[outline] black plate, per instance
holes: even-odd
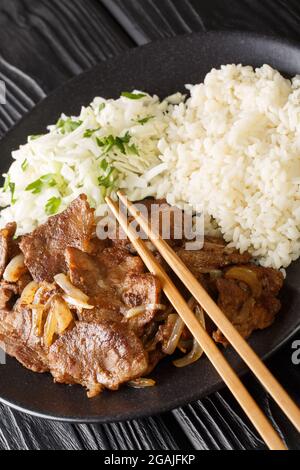
[[[37,106],[0,142],[1,171],[6,171],[11,161],[10,152],[26,141],[27,135],[36,134],[44,130],[45,126],[56,121],[60,113],[78,114],[82,104],[86,105],[96,96],[117,97],[123,90],[142,89],[163,97],[179,90],[184,90],[184,84],[201,82],[210,68],[229,63],[242,63],[246,65],[261,66],[266,62],[288,76],[300,73],[300,50],[297,45],[282,40],[243,33],[214,32],[179,37],[133,50],[105,63],[99,65],[72,80],[56,91]],[[49,374],[35,374],[25,369],[13,359],[8,358],[7,364],[0,367],[0,400],[15,408],[36,415],[60,420],[86,422],[96,421],[103,422],[123,420],[162,412],[197,399],[222,387],[222,382],[206,358],[187,368],[177,369],[168,361],[163,361],[152,375],[157,381],[158,386],[144,390],[137,390],[124,387],[119,392],[105,392],[99,397],[88,400],[82,387],[54,384]],[[261,357],[271,354],[300,327],[300,288],[298,280],[300,273],[300,261],[296,261],[288,270],[288,275],[282,295],[283,308],[274,325],[265,331],[254,333],[250,343]],[[230,362],[240,374],[245,370],[236,354],[230,349],[225,352]]]

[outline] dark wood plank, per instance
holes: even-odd
[[[7,84],[7,104],[0,107],[0,137],[4,133],[43,97],[55,88],[68,79],[97,63],[118,54],[123,50],[134,45],[132,41],[119,25],[100,4],[97,0],[72,0],[72,2],[65,0],[22,0],[13,2],[1,0],[0,9],[0,25],[1,50],[0,63],[0,80],[4,80]]]

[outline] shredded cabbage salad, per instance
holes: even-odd
[[[17,221],[17,236],[32,231],[36,226],[46,221],[49,216],[61,212],[81,193],[85,193],[92,207],[96,208],[96,216],[100,215],[103,209],[105,195],[113,195],[117,189],[124,189],[131,200],[138,200],[150,196],[163,197],[166,191],[166,181],[162,177],[168,166],[160,160],[159,142],[165,132],[169,122],[169,114],[173,105],[183,100],[183,95],[178,93],[162,101],[157,97],[138,91],[122,93],[119,99],[105,99],[98,97],[87,107],[83,107],[79,116],[67,116],[62,114],[57,123],[48,127],[48,132],[42,135],[29,136],[27,143],[12,153],[14,161],[5,176],[5,183],[0,192],[0,204],[2,208],[0,222],[1,228],[11,221]]]

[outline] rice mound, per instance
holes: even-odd
[[[165,137],[158,142],[162,161],[168,164],[167,172],[169,181],[166,196],[169,203],[180,206],[188,202],[195,208],[199,203],[203,204],[204,212],[217,223],[226,241],[243,252],[248,249],[262,265],[278,268],[286,267],[300,255],[300,186],[300,75],[290,81],[267,65],[255,70],[249,66],[227,65],[218,70],[213,69],[206,77],[204,83],[188,87],[191,97],[173,108]]]

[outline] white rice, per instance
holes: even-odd
[[[286,267],[300,255],[300,77],[296,76],[292,81],[285,79],[276,71],[266,65],[254,71],[251,67],[228,65],[212,71],[206,76],[205,83],[188,87],[192,96],[185,103],[174,107],[166,134],[159,144],[162,161],[168,164],[169,188],[166,195],[169,203],[179,206],[187,202],[193,206],[202,203],[206,214],[215,219],[226,241],[243,252],[249,250],[263,265],[277,268]]]
[[[59,199],[59,207],[52,209],[61,212],[79,193],[86,193],[97,214],[103,209],[104,196],[120,187],[125,189],[133,201],[147,196],[166,197],[169,203],[181,207],[188,203],[194,209],[203,204],[208,232],[216,234],[216,225],[228,243],[242,251],[249,250],[261,264],[277,268],[286,267],[300,255],[300,77],[296,76],[291,82],[267,65],[255,70],[239,65],[229,65],[210,71],[203,84],[187,87],[191,96],[185,101],[180,93],[160,102],[158,98],[147,95],[135,100],[123,96],[117,100],[95,99],[91,105],[82,109],[80,116],[71,119],[81,124],[73,131],[62,134],[60,127],[50,125],[48,134],[29,142],[13,153],[14,162],[10,169],[6,189],[0,196],[1,211],[0,225],[4,226],[8,221],[16,220],[19,234],[28,232],[48,218],[45,207],[52,198]],[[123,139],[129,136],[129,142],[125,142],[125,153],[115,146],[103,155],[104,148],[97,145],[97,140],[111,135]],[[26,188],[31,183],[50,173],[55,185],[42,184],[42,190],[36,194]],[[101,182],[109,172],[99,164],[103,159],[113,172],[103,187]],[[96,131],[88,137],[83,137],[88,128]],[[11,206],[12,188],[14,203]],[[148,122],[137,122],[145,118]]]

